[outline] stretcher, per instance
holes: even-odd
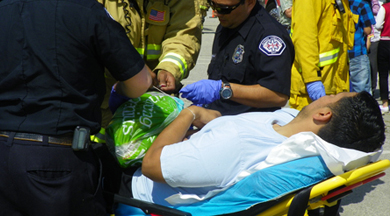
[[[390,160],[384,159],[347,172],[330,178],[320,182],[314,185],[284,196],[275,200],[270,201],[265,204],[254,205],[247,209],[233,213],[225,214],[230,216],[247,215],[270,216],[294,215],[292,216],[307,215],[308,211],[320,208],[327,208],[337,205],[342,198],[352,193],[354,189],[367,183],[375,180],[385,175],[385,170],[390,167]],[[115,202],[124,204],[138,208],[140,208],[145,214],[155,216],[188,216],[192,214],[172,208],[143,201],[116,195],[114,197]]]

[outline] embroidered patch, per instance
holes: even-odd
[[[264,53],[269,56],[279,56],[282,54],[286,47],[286,45],[283,40],[279,37],[274,35],[271,35],[266,37],[260,42],[259,47],[259,49]]]
[[[240,44],[235,48],[235,50],[232,56],[232,59],[235,64],[241,63],[243,59],[243,54],[245,53],[244,46]]]
[[[161,11],[153,9],[151,9],[149,16],[149,20],[155,21],[158,22],[162,22],[164,21],[165,11]]]

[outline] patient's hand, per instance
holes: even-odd
[[[209,122],[214,119],[221,116],[221,113],[217,111],[208,109],[201,107],[196,106],[192,106],[188,109],[190,109],[195,113],[196,117],[192,124],[198,128],[200,129]]]

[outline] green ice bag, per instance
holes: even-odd
[[[148,92],[139,97],[140,98],[131,99],[123,104],[116,110],[110,123],[106,130],[106,137],[107,145],[110,151],[117,159],[120,165],[125,168],[131,166],[137,166],[141,165],[143,157],[159,133],[175,119],[184,107],[184,102],[179,98],[158,92]]]

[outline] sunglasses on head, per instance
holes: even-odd
[[[244,0],[239,0],[241,1],[237,4],[232,6],[219,5],[218,8],[215,3],[213,1],[209,0],[208,1],[208,2],[211,8],[219,14],[229,14],[239,6],[239,5],[244,3],[246,1]]]

